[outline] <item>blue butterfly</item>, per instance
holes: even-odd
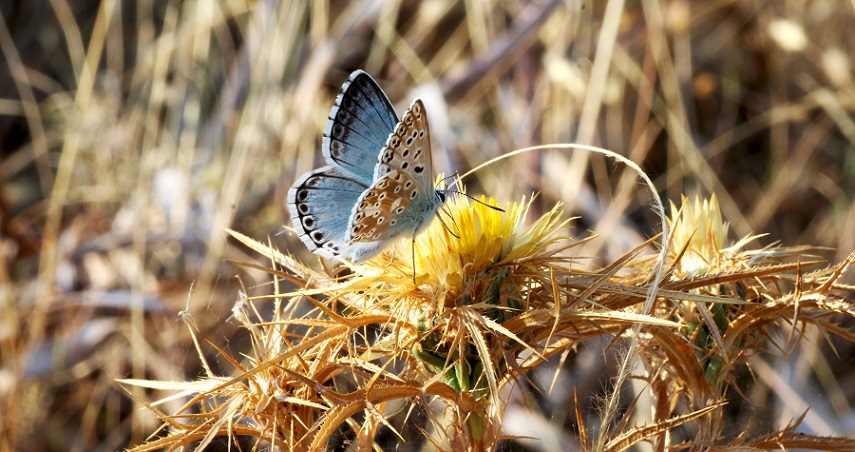
[[[375,80],[364,71],[356,70],[344,83],[329,116],[322,143],[322,152],[327,165],[306,173],[295,182],[289,191],[287,201],[294,227],[299,237],[312,252],[327,258],[347,259],[357,264],[377,255],[402,234],[411,234],[412,238],[429,225],[440,206],[445,202],[449,191],[434,189],[431,151],[427,117],[424,104],[417,98],[399,120],[392,104]]]

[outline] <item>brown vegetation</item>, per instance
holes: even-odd
[[[623,450],[647,442],[658,448],[853,449],[853,321],[851,254],[855,246],[855,87],[851,33],[855,5],[842,1],[442,2],[72,2],[60,1],[0,5],[0,383],[0,450],[79,450],[239,444],[243,447],[389,447],[403,440],[411,447]],[[673,227],[656,299],[647,297],[662,240],[656,211],[636,172],[595,152],[560,149],[530,152],[495,162],[464,180],[471,194],[486,194],[509,211],[504,215],[459,199],[451,208],[458,227],[484,234],[476,239],[443,235],[441,224],[432,224],[437,241],[420,240],[415,260],[404,245],[336,279],[286,229],[285,193],[296,177],[320,164],[320,134],[340,85],[356,67],[373,74],[400,111],[417,95],[430,110],[436,172],[463,171],[527,145],[581,143],[607,148],[640,164],[664,199],[678,203],[668,214]]]

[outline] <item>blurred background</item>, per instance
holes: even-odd
[[[762,244],[825,246],[819,254],[833,264],[855,250],[855,30],[855,2],[842,0],[493,1],[240,1],[0,0],[0,450],[115,450],[141,443],[160,422],[114,383],[116,378],[190,380],[204,373],[187,329],[195,324],[203,338],[239,357],[248,337],[228,316],[241,294],[271,293],[269,276],[230,264],[226,259],[266,263],[225,236],[229,227],[309,261],[316,260],[290,231],[285,195],[297,176],[322,164],[321,135],[338,90],[353,69],[364,69],[376,78],[401,113],[416,95],[424,99],[430,115],[435,173],[462,173],[494,157],[531,145],[572,142],[604,147],[634,160],[651,176],[662,196],[678,203],[681,195],[717,195],[734,238],[763,232]],[[660,230],[647,193],[626,167],[580,149],[527,153],[495,163],[464,181],[471,195],[487,194],[502,203],[539,193],[534,208],[541,212],[562,201],[566,215],[580,216],[567,235],[600,234],[582,252],[592,264],[608,262]],[[855,435],[852,346],[837,349],[836,367],[825,373],[810,371],[811,351],[794,353],[774,371],[782,378],[767,381],[760,370],[752,377],[766,388],[753,398],[761,407],[770,393],[794,391],[815,407],[807,428],[822,434]],[[759,428],[781,428],[809,407],[798,404],[763,408]],[[569,409],[549,426],[559,438],[576,436]],[[581,376],[573,382],[583,396],[604,389]],[[227,376],[232,369],[208,346],[215,372]],[[510,418],[527,423],[525,410],[513,410]],[[508,450],[539,446],[507,441]],[[149,400],[159,394],[139,390]]]

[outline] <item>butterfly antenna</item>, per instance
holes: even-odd
[[[477,203],[478,203],[490,208],[504,213],[505,210],[497,206],[491,205],[483,202],[463,192],[458,189],[448,189],[447,192],[450,196],[462,195]],[[459,181],[460,181],[459,172],[455,171],[453,175],[447,176],[442,179],[443,182],[450,179],[454,179],[452,186],[457,186]]]
[[[505,210],[497,206],[492,205],[484,202],[472,196],[471,196],[464,192],[455,190],[451,193],[454,195],[462,195],[475,202],[497,211],[505,213]]]
[[[445,177],[440,181],[446,181],[450,179],[454,179],[453,181],[450,185],[456,186],[458,185],[459,177],[459,172],[455,171],[454,174]]]

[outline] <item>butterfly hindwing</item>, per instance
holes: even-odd
[[[354,71],[344,84],[329,115],[322,143],[323,154],[328,163],[350,173],[369,185],[373,179],[378,152],[385,146],[388,137],[398,122],[397,114],[388,98],[373,78],[363,71]]]
[[[354,206],[350,222],[349,243],[384,241],[395,237],[404,232],[412,232],[419,223],[418,214],[416,207],[423,201],[425,196],[424,189],[407,173],[395,169],[378,180],[361,195]]]
[[[289,191],[287,201],[293,224],[298,236],[311,251],[327,258],[348,257],[348,237],[349,219],[354,205],[369,186],[332,166],[326,166],[307,173],[296,182]]]

